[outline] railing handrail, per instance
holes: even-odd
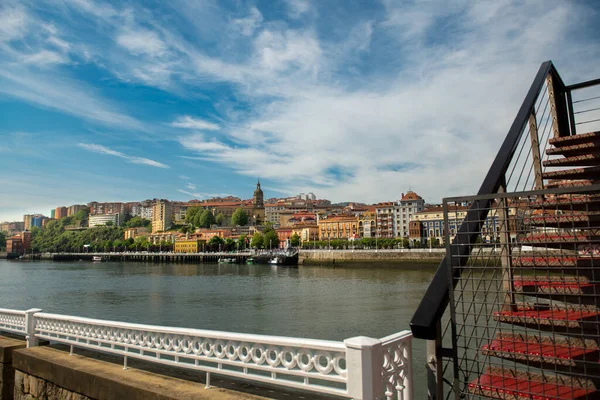
[[[436,338],[437,324],[441,319],[449,302],[449,278],[447,268],[447,257],[451,256],[461,264],[466,263],[471,246],[475,242],[478,225],[486,218],[490,200],[479,200],[472,204],[454,240],[461,246],[452,246],[452,251],[456,250],[459,254],[447,254],[441,262],[410,323],[413,334],[416,338],[431,340]],[[566,90],[564,84],[550,60],[542,63],[512,124],[505,139],[490,168],[478,192],[479,195],[496,193],[504,182],[505,176],[522,136],[536,101],[544,86],[547,77],[550,73],[557,82],[557,87],[562,91]],[[453,269],[454,278],[460,276],[462,264]]]
[[[412,334],[409,329],[378,339],[361,336],[340,341],[323,340],[159,326],[97,319],[42,312],[40,308],[23,311],[11,309],[0,309],[0,330],[26,336],[27,347],[39,345],[41,340],[68,345],[73,355],[73,348],[78,347],[93,351],[122,356],[125,370],[129,358],[141,359],[149,362],[206,372],[206,383],[209,388],[211,373],[285,387],[362,400],[371,400],[381,398],[389,392],[395,391],[404,398],[413,399]]]
[[[108,320],[102,320],[90,318],[40,312],[36,314],[36,318],[44,318],[64,321],[69,322],[74,322],[91,325],[136,330],[178,335],[185,335],[224,340],[249,341],[267,344],[290,346],[290,345],[330,351],[341,351],[346,350],[343,342],[314,339],[253,334],[239,333],[221,331],[174,327],[149,325]]]

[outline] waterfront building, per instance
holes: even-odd
[[[425,202],[423,198],[414,192],[409,190],[406,194],[402,193],[401,199],[394,205],[394,222],[393,227],[394,233],[394,237],[409,238],[409,223],[413,215],[424,210]]]
[[[426,243],[430,240],[435,244],[444,245],[444,239],[445,233],[443,207],[437,206],[428,208],[420,212],[413,215],[412,225],[409,224],[411,232],[410,239],[413,245],[418,239],[422,243]],[[453,239],[468,211],[468,206],[464,205],[451,205],[448,211],[448,226],[450,239]],[[498,237],[498,231],[497,214],[496,209],[491,209],[481,229],[481,238],[483,242],[491,243],[496,241]],[[417,234],[422,236],[417,239]],[[512,212],[509,208],[509,214]]]
[[[186,237],[188,238],[183,238],[175,240],[174,249],[174,253],[197,253],[203,250],[206,244],[206,241],[190,237]]]
[[[55,209],[52,209],[50,212],[50,217],[51,219],[55,219],[56,218],[55,215]]]
[[[173,219],[173,207],[171,203],[167,200],[162,200],[154,202],[152,210],[152,233],[167,231],[172,225]]]
[[[265,221],[265,216],[264,195],[260,185],[260,181],[258,181],[254,192],[253,201],[252,215],[253,221],[255,225],[262,225]]]
[[[88,221],[88,227],[91,228],[98,226],[104,226],[110,223],[114,226],[119,226],[122,220],[122,214],[116,213],[114,214],[104,214],[90,215]]]
[[[13,253],[14,254],[23,254],[24,252],[22,244],[22,240],[20,236],[13,236],[6,239],[6,252],[9,254]]]
[[[336,216],[334,217],[330,217],[326,219],[320,219],[318,222],[319,236],[319,240],[338,239],[343,239],[358,238],[359,233],[358,226],[359,221],[358,217],[352,216]]]
[[[23,251],[27,251],[31,250],[32,234],[30,231],[24,231],[20,233],[21,243],[22,241],[22,247]]]
[[[395,230],[395,206],[394,202],[386,202],[382,203],[375,204],[376,216],[376,237],[383,238],[393,238]]]
[[[376,210],[373,206],[365,212],[359,216],[359,236],[362,238],[370,238],[375,237],[376,233],[376,222],[377,218],[376,214]]]
[[[289,227],[281,227],[274,230],[277,234],[279,241],[279,247],[283,248],[287,247],[286,243],[289,243],[289,240],[292,235],[293,228]],[[264,247],[268,249],[270,247],[270,243],[264,243]]]
[[[162,241],[166,242],[175,243],[176,240],[181,237],[184,237],[184,235],[180,233],[172,231],[165,232],[153,233],[147,236],[150,243],[154,245],[159,245]]]
[[[292,228],[291,236],[292,235],[296,234],[300,237],[301,243],[310,242],[315,240],[319,240],[319,232],[318,225],[315,220],[314,222],[303,222],[295,224]]]
[[[58,220],[68,216],[67,213],[67,207],[63,206],[60,206],[55,208],[55,218]]]
[[[217,236],[223,239],[228,238],[232,238],[233,234],[232,230],[227,228],[223,229],[223,228],[218,229],[204,228],[200,228],[195,231],[195,235],[202,239],[207,241],[214,236]],[[238,236],[239,238],[239,233]]]

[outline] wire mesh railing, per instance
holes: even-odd
[[[578,342],[567,337],[558,342],[550,335],[541,339],[523,333],[529,319],[536,327],[547,326],[554,315],[576,318],[566,292],[581,291],[578,301],[584,303],[595,296],[595,279],[562,274],[545,276],[545,281],[535,274],[540,261],[551,260],[551,266],[564,267],[565,261],[579,266],[578,248],[570,248],[577,255],[552,257],[550,253],[585,239],[596,240],[580,233],[586,221],[593,222],[600,210],[585,209],[596,202],[596,193],[581,195],[579,190],[600,183],[600,134],[588,134],[574,140],[563,139],[600,128],[600,79],[566,87],[550,61],[542,64],[497,155],[476,196],[444,200],[446,255],[411,322],[414,337],[428,340],[429,398],[442,398],[478,396],[502,398],[534,398],[541,393],[556,392],[554,396],[539,398],[569,398],[574,394],[587,396],[588,375],[566,374],[549,377],[545,368],[539,376],[520,365],[517,357],[505,357],[508,349],[516,351],[539,348],[544,360],[551,354],[570,351]],[[578,312],[592,319],[596,304],[576,304]],[[469,209],[463,221],[457,221],[458,206],[469,202]],[[526,381],[535,382],[521,387],[523,393],[509,389]],[[521,297],[539,299],[531,309]],[[514,365],[494,364],[490,359],[510,360]],[[510,322],[513,327],[507,335],[501,326]],[[535,357],[528,353],[524,357],[531,366]],[[523,256],[512,265],[513,256],[522,252]],[[548,296],[552,296],[556,307],[550,306]],[[596,247],[586,250],[594,256]],[[583,362],[586,371],[593,367]],[[533,277],[522,272],[534,271]],[[565,325],[577,324],[570,319]],[[556,297],[559,293],[563,296],[561,302]],[[575,166],[593,167],[570,169]],[[539,253],[541,243],[545,250]]]
[[[459,233],[463,235],[475,235],[479,238],[466,256],[452,250],[459,241],[452,242],[449,229],[445,233],[448,253],[454,255],[446,260],[448,270],[461,268],[461,276],[454,279],[450,293],[450,308],[453,325],[452,340],[455,346],[452,376],[445,379],[453,382],[453,394],[470,398],[488,397],[503,398],[595,398],[600,377],[600,205],[600,184],[575,190],[571,188],[444,199],[446,217],[458,203],[489,200],[486,219],[497,218],[496,232],[471,231]],[[476,221],[481,225],[486,221]]]

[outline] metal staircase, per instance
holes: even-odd
[[[590,127],[596,128],[600,113],[600,79],[566,87],[550,61],[541,66],[521,108],[478,194],[444,199],[446,255],[410,324],[415,337],[429,340],[428,349],[429,397],[433,399],[452,398],[540,399],[600,399],[600,132],[577,132]],[[450,232],[448,216],[455,215],[452,208],[465,203],[471,205],[458,233]],[[484,226],[496,228],[485,231]]]

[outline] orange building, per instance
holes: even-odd
[[[337,216],[321,220],[318,221],[319,240],[336,239],[347,239],[359,237],[359,231],[358,227],[359,223],[359,218],[354,216]]]
[[[55,212],[55,216],[54,218],[58,220],[62,218],[67,217],[68,211],[67,207],[56,207]]]

